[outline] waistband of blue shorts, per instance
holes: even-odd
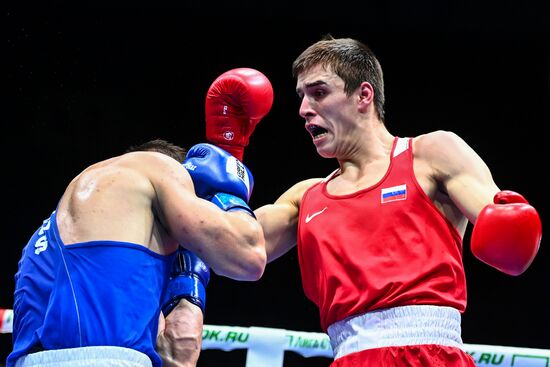
[[[152,363],[149,357],[145,354],[136,350],[122,347],[108,346],[92,346],[88,347],[72,348],[67,349],[47,350],[29,354],[19,358],[16,363],[16,367],[89,367],[93,366],[102,367],[152,367]]]

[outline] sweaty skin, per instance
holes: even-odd
[[[256,280],[262,275],[266,260],[263,235],[260,225],[248,215],[241,212],[224,212],[215,205],[196,196],[193,182],[186,169],[177,161],[161,153],[140,151],[129,153],[94,164],[77,176],[68,186],[57,208],[57,220],[61,239],[68,245],[101,239],[134,243],[141,245],[158,254],[165,255],[173,253],[180,244],[199,255],[217,274],[230,277],[237,280]],[[182,298],[166,318],[160,313],[156,349],[166,367],[195,367],[201,351],[203,323],[203,314],[200,308]]]
[[[175,160],[163,154],[155,152],[132,152],[92,165],[76,177],[68,186],[59,204],[57,215],[60,234],[66,244],[105,239],[130,242],[142,245],[159,254],[169,254],[174,252],[179,244],[200,256],[218,274],[238,280],[256,280],[261,276],[265,263],[262,230],[256,221],[246,214],[235,212],[223,212],[213,204],[195,196],[193,183],[187,171]],[[221,246],[225,251],[219,252]]]

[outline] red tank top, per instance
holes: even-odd
[[[303,196],[300,208],[297,247],[304,293],[319,307],[321,326],[324,332],[333,323],[351,316],[378,309],[407,305],[437,305],[454,307],[463,313],[466,306],[466,282],[462,260],[462,239],[459,233],[435,206],[422,189],[414,176],[411,139],[396,137],[392,150],[390,165],[384,177],[375,185],[351,194],[335,196],[328,193],[326,185],[333,175],[308,189]]]

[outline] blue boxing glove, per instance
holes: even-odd
[[[182,298],[200,307],[203,313],[205,312],[206,292],[206,288],[210,279],[210,269],[202,260],[193,253],[179,246],[172,267],[170,277],[163,301],[161,305],[162,311],[165,317],[169,314]]]
[[[244,164],[226,151],[211,144],[202,143],[194,146],[189,150],[185,159],[183,165],[188,171],[194,183],[196,195],[204,199],[209,200],[225,211],[240,210],[244,211],[253,216],[253,212],[247,204],[252,192],[254,182],[252,174]]]
[[[194,183],[196,195],[204,199],[209,200],[225,211],[242,210],[253,216],[253,212],[247,204],[252,192],[253,184],[253,178],[247,167],[226,151],[211,144],[197,144],[189,150],[183,164],[188,171]],[[166,292],[161,307],[165,317],[169,314],[182,298],[187,300],[201,308],[204,314],[206,297],[206,290],[210,277],[210,269],[202,260],[193,253],[183,248],[179,247],[175,258]]]

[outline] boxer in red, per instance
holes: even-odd
[[[350,38],[335,39],[329,35],[306,49],[293,63],[293,73],[297,80],[297,92],[301,100],[299,111],[320,157],[337,159],[339,168],[326,177],[302,181],[287,190],[275,203],[258,208],[255,213],[264,230],[269,263],[297,245],[304,293],[319,307],[321,328],[329,335],[334,353],[332,367],[385,366],[475,366],[473,359],[464,351],[461,335],[461,315],[466,309],[466,279],[462,260],[463,239],[468,223],[474,224],[470,243],[473,254],[482,261],[503,272],[515,276],[524,272],[536,257],[542,234],[541,222],[536,210],[517,192],[499,190],[484,160],[462,139],[450,131],[436,131],[413,137],[401,137],[391,134],[385,125],[383,72],[377,58],[365,44]]]

